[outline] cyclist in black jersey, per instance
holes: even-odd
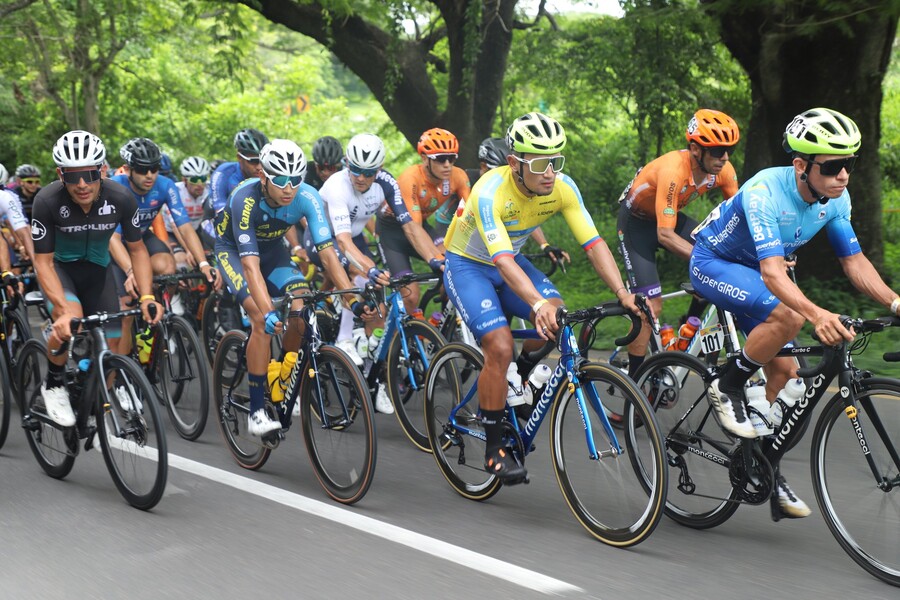
[[[75,418],[64,382],[66,355],[55,356],[51,353],[72,337],[70,319],[102,311],[114,312],[118,310],[118,301],[110,265],[109,240],[119,225],[135,271],[143,316],[150,323],[156,323],[162,315],[162,307],[156,303],[151,292],[152,274],[148,251],[141,240],[137,202],[128,190],[119,184],[101,178],[100,167],[105,157],[105,147],[98,137],[88,132],[75,130],[64,134],[54,145],[53,154],[59,180],[44,187],[34,200],[32,234],[35,250],[34,266],[40,287],[52,313],[52,334],[48,342],[48,374],[41,390],[49,417],[62,426],[74,426]],[[111,349],[116,351],[121,333],[112,327],[107,329]]]
[[[18,186],[11,189],[18,196],[25,216],[30,222],[33,202],[35,197],[41,188],[41,170],[30,164],[23,164],[16,168],[15,175]]]

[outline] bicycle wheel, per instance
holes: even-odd
[[[427,433],[425,429],[424,398],[425,376],[434,353],[445,344],[445,340],[438,330],[426,322],[411,319],[407,321],[390,342],[386,364],[386,386],[394,407],[399,422],[404,432],[417,448],[426,452],[430,451]],[[406,346],[405,352],[403,346],[404,339]]]
[[[35,338],[26,342],[20,355],[19,382],[19,405],[23,419],[23,425],[30,448],[42,469],[51,477],[61,479],[68,475],[73,467],[75,459],[74,449],[77,444],[77,435],[74,427],[60,429],[51,425],[49,421],[32,415],[32,413],[45,414],[40,388],[46,376],[47,370],[46,348],[42,342]]]
[[[497,477],[487,472],[484,467],[485,446],[484,431],[479,413],[476,382],[483,366],[483,358],[477,350],[465,344],[454,342],[442,347],[432,358],[432,362],[426,377],[425,390],[425,415],[426,431],[432,452],[441,472],[456,492],[469,499],[480,501],[490,498],[501,488],[501,482]],[[450,411],[462,404],[451,423]]]
[[[672,519],[684,525],[698,529],[712,528],[725,522],[738,509],[737,494],[732,488],[729,476],[729,456],[737,445],[717,426],[707,399],[706,366],[701,360],[681,352],[662,352],[647,359],[637,373],[638,386],[646,395],[654,411],[664,440],[670,479],[676,482],[667,497],[665,512]],[[645,472],[648,467],[642,454],[638,453],[633,456],[638,472]],[[629,438],[636,434],[637,427],[629,421],[626,434]]]
[[[129,504],[141,510],[148,510],[154,507],[162,497],[166,486],[168,461],[165,429],[158,410],[156,394],[139,365],[126,356],[111,354],[104,359],[102,376],[95,376],[93,393],[97,400],[97,410],[103,418],[98,418],[98,433],[105,462],[116,487]]]
[[[9,423],[11,416],[11,406],[13,395],[12,384],[9,371],[4,361],[0,360],[0,386],[2,386],[2,390],[0,390],[0,449],[4,444],[8,434]]]
[[[249,390],[244,352],[244,344],[249,334],[238,330],[233,330],[225,334],[219,344],[213,365],[213,389],[217,419],[219,427],[227,446],[238,464],[243,468],[254,470],[261,468],[269,458],[272,450],[263,444],[260,438],[250,435],[248,431],[249,403]]]
[[[209,398],[209,377],[205,360],[202,355],[201,344],[188,321],[179,316],[169,316],[167,326],[168,339],[157,339],[157,352],[162,352],[159,357],[161,385],[167,410],[174,428],[182,438],[191,441],[196,440],[203,432],[208,418]]]
[[[854,561],[875,577],[894,586],[900,586],[900,544],[897,527],[900,522],[900,403],[900,381],[872,377],[858,382],[855,410],[845,410],[843,399],[837,393],[824,409],[815,427],[811,453],[814,490],[819,507],[829,528],[841,546]]]
[[[586,413],[582,413],[576,391],[569,391],[567,381],[560,382],[551,413],[551,452],[557,480],[568,505],[581,524],[597,539],[612,546],[627,547],[643,542],[653,531],[662,517],[667,485],[667,470],[664,464],[663,442],[651,409],[645,397],[625,375],[606,365],[586,363],[579,367],[578,377],[584,396]],[[629,437],[620,432],[614,440],[604,426],[599,406],[613,397],[628,421],[637,424],[634,435]],[[585,445],[585,424],[589,425],[599,458],[592,458]],[[633,466],[630,459],[622,454],[640,454],[644,469],[639,473]],[[615,452],[616,440],[623,453]]]
[[[13,387],[14,392],[18,383],[17,368],[20,353],[26,342],[33,337],[31,329],[26,316],[21,310],[6,310],[4,319],[6,332],[5,333],[9,360],[8,367],[8,381]]]
[[[204,304],[201,320],[202,341],[208,362],[212,366],[218,345],[225,333],[233,329],[242,329],[242,323],[240,311],[231,295],[215,294],[209,297]]]
[[[323,345],[317,355],[317,372],[311,376],[309,369],[304,373],[298,398],[301,403],[301,416],[305,443],[312,466],[320,483],[330,497],[344,504],[355,504],[367,493],[373,479],[376,462],[376,442],[372,403],[368,389],[358,369],[346,353],[333,346]]]

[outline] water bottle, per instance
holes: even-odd
[[[90,359],[85,358],[80,360],[77,365],[77,369],[71,387],[71,397],[76,399],[80,397],[87,379],[88,373],[91,363]]]
[[[772,405],[769,414],[769,420],[775,430],[779,429],[782,425],[784,416],[805,394],[806,388],[802,379],[791,379],[787,383],[784,389],[778,393],[776,400]]]
[[[687,320],[680,328],[678,334],[678,338],[676,342],[676,349],[680,351],[686,351],[688,348],[691,340],[699,328],[701,324],[700,320],[697,317],[691,316]]]
[[[661,326],[659,331],[662,348],[664,350],[669,350],[675,337],[674,329],[670,324],[665,324]]]
[[[281,366],[278,386],[282,401],[285,397],[287,387],[290,380],[291,374],[297,361],[299,356],[297,352],[287,352],[281,365]]]
[[[544,364],[538,364],[533,369],[528,379],[527,385],[524,386],[524,399],[526,404],[531,405],[534,403],[535,399],[539,399],[542,393],[545,385],[552,375],[552,369],[548,366]]]
[[[368,356],[368,338],[365,333],[365,329],[361,327],[353,329],[352,334],[352,338],[357,352],[360,357],[364,358]]]
[[[507,404],[512,407],[526,403],[523,391],[522,380],[515,362],[510,363],[507,372],[508,389],[507,392]]]
[[[770,406],[766,396],[765,384],[761,382],[758,384],[750,384],[745,389],[748,406],[754,410],[748,410],[749,417],[758,437],[772,434],[773,430],[767,421],[770,410]]]
[[[374,360],[376,358],[378,349],[384,335],[384,330],[381,328],[375,328],[369,337],[367,347],[369,357]]]
[[[411,315],[413,319],[424,320],[424,313],[422,309],[421,308],[417,308],[412,311]]]
[[[154,337],[153,330],[149,327],[146,329],[138,333],[136,337],[139,353],[139,360],[141,364],[146,364],[149,362],[153,347]]]
[[[278,380],[281,376],[281,363],[274,359],[269,361],[269,365],[266,371],[266,379],[269,383],[269,397],[272,398],[272,402],[281,402],[284,398],[284,393],[278,384]]]
[[[428,322],[436,328],[440,329],[444,317],[443,313],[439,311],[435,311],[430,315]]]

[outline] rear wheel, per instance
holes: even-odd
[[[11,416],[11,405],[13,400],[14,394],[12,389],[13,387],[8,368],[4,361],[0,360],[0,391],[0,449],[4,444],[8,434],[9,423]]]
[[[181,316],[170,316],[166,327],[168,336],[166,340],[156,340],[161,347],[157,348],[157,352],[162,352],[157,359],[160,363],[160,386],[164,394],[166,407],[174,427],[181,437],[190,441],[196,440],[203,432],[208,418],[209,398],[209,377],[200,342],[188,321]]]
[[[5,313],[5,325],[6,329],[5,334],[9,359],[8,368],[8,381],[13,387],[14,392],[18,383],[17,370],[17,365],[20,357],[20,353],[26,342],[33,337],[32,332],[25,313],[21,309],[9,310],[7,309]]]
[[[208,363],[212,365],[219,342],[228,331],[242,328],[242,321],[240,311],[231,295],[217,293],[209,296],[204,304],[201,319],[202,342]]]

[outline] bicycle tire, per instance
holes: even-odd
[[[5,322],[6,330],[5,332],[8,356],[8,381],[15,392],[18,380],[17,373],[17,365],[19,360],[19,356],[24,345],[28,340],[34,338],[26,316],[19,309],[11,310],[7,309],[5,313]]]
[[[376,465],[377,449],[373,409],[369,391],[359,370],[347,354],[335,346],[322,345],[317,354],[317,372],[311,375],[310,370],[305,370],[298,398],[301,402],[301,416],[304,439],[311,464],[318,480],[327,494],[336,501],[345,504],[354,504],[364,497],[372,483]],[[320,415],[336,415],[341,423],[334,427],[328,418],[324,423]],[[322,411],[321,406],[332,409]]]
[[[46,474],[57,479],[62,479],[70,473],[74,465],[75,456],[71,448],[78,442],[74,427],[60,429],[42,421],[31,419],[32,410],[42,408],[41,385],[45,379],[47,371],[47,363],[46,348],[42,342],[34,338],[26,342],[20,355],[19,384],[19,403],[27,441],[37,461]]]
[[[103,373],[94,373],[92,393],[97,400],[96,409],[98,414],[97,425],[101,448],[107,468],[119,492],[131,506],[143,510],[150,510],[162,499],[167,482],[168,460],[165,427],[157,406],[157,396],[139,364],[126,356],[110,354],[103,359]],[[128,396],[127,405],[122,399],[120,393]],[[108,382],[112,388],[105,387]]]
[[[213,366],[213,390],[215,405],[215,412],[220,431],[235,461],[242,467],[249,470],[257,470],[265,464],[271,453],[271,449],[262,443],[261,439],[250,435],[247,430],[249,413],[249,389],[247,383],[246,364],[243,357],[244,347],[248,334],[239,330],[231,330],[223,336],[218,346]]]
[[[595,363],[582,363],[578,369],[579,386],[584,393],[587,412],[583,415],[574,388],[571,392],[567,381],[560,381],[552,407],[550,442],[554,471],[563,496],[574,515],[590,534],[602,542],[615,547],[629,547],[645,541],[654,530],[663,516],[666,496],[668,469],[664,461],[664,445],[652,410],[645,396],[628,378],[615,368]],[[598,452],[614,448],[613,440],[606,432],[599,413],[601,406],[590,399],[595,394],[601,403],[613,396],[622,407],[627,423],[639,423],[640,427],[629,436],[621,433],[616,437],[626,456],[609,452],[592,459],[585,446],[585,424],[589,422]],[[630,457],[640,451],[643,456],[642,471],[633,468]]]
[[[473,388],[483,367],[483,357],[477,350],[463,343],[451,342],[442,347],[433,357],[431,366],[426,376],[425,395],[426,430],[433,456],[443,476],[456,492],[467,499],[478,501],[486,500],[498,492],[502,484],[496,476],[487,472],[484,466],[485,442],[476,435],[484,435],[476,396],[472,397],[466,405],[456,413],[456,427],[449,422],[449,414]],[[469,428],[475,435],[464,432],[461,427]]]
[[[207,423],[209,406],[209,375],[199,339],[188,321],[182,317],[174,315],[168,317],[167,330],[168,336],[166,340],[157,339],[159,356],[159,372],[165,405],[174,429],[183,438],[189,441],[197,440],[203,432]]]
[[[431,358],[437,350],[446,343],[444,338],[435,327],[423,321],[409,319],[396,333],[391,339],[386,362],[386,387],[394,406],[396,415],[403,431],[416,448],[425,452],[430,452],[430,447],[425,429],[424,402],[425,378]],[[407,353],[403,351],[403,337],[406,341]],[[411,383],[410,368],[414,385]]]
[[[242,324],[240,311],[231,296],[226,296],[222,294],[213,294],[205,301],[201,318],[201,334],[203,346],[210,366],[212,366],[218,345],[224,335],[232,329],[242,330]]]
[[[852,411],[845,411],[844,399],[837,393],[823,409],[814,430],[811,453],[813,485],[817,502],[829,529],[845,552],[860,566],[873,576],[893,586],[900,586],[900,554],[897,550],[897,524],[900,520],[900,505],[898,501],[900,474],[900,459],[896,442],[900,440],[900,381],[881,378],[869,378],[857,382],[855,423],[850,419]],[[886,478],[882,481],[876,480],[866,459],[873,461],[879,473]],[[879,420],[883,428],[879,431],[873,419]]]
[[[0,391],[0,449],[4,445],[8,434],[9,424],[11,417],[11,405],[16,395],[13,390],[14,386],[9,369],[4,361],[0,360]]]
[[[737,444],[722,431],[713,417],[706,395],[707,366],[702,360],[682,352],[661,352],[649,358],[644,362],[636,375],[638,386],[649,399],[664,439],[670,479],[674,482],[667,498],[665,511],[668,516],[680,524],[697,529],[713,528],[727,521],[740,506],[737,502],[738,494],[731,486],[728,469],[723,463]],[[635,468],[640,472],[643,468],[640,456],[636,455]],[[633,424],[628,422],[628,438],[633,434]]]

